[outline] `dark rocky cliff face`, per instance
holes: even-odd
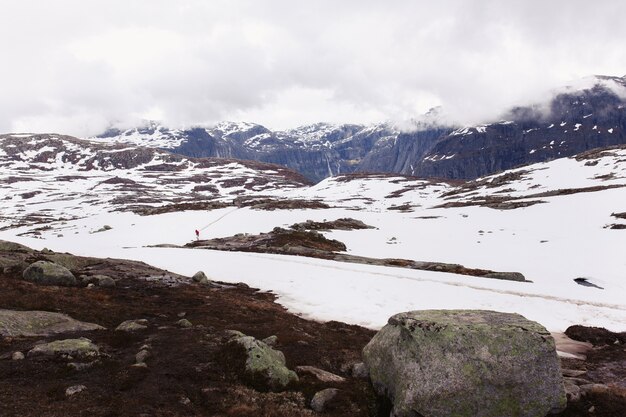
[[[384,172],[403,173],[414,176],[415,168],[425,155],[427,155],[440,138],[451,132],[452,128],[436,127],[430,127],[423,130],[410,133],[401,133],[393,137],[389,137],[384,140],[378,141],[370,152],[366,155],[358,166],[356,171],[365,172]]]
[[[593,88],[558,95],[551,101],[549,111],[544,114],[536,108],[530,107],[513,109],[506,117],[510,121],[456,130],[448,135],[440,137],[425,156],[415,163],[415,170],[411,171],[405,167],[399,172],[420,176],[471,179],[516,167],[573,155],[594,148],[626,143],[626,117],[625,100],[609,88],[596,84]],[[618,79],[622,84],[626,84],[626,80]]]

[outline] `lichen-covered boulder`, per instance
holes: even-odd
[[[69,358],[78,358],[85,359],[98,357],[100,354],[99,347],[93,343],[90,339],[84,338],[80,338],[76,339],[71,339],[59,340],[48,343],[37,345],[27,353],[29,357],[38,356],[59,356]]]
[[[26,268],[23,273],[23,279],[37,284],[63,286],[73,286],[77,285],[77,280],[70,270],[63,266],[47,261],[37,261]]]
[[[96,330],[104,330],[104,327],[91,323],[84,322],[76,320],[64,314],[52,312],[40,311],[20,311],[0,309],[0,336],[18,337],[47,336],[54,334]]]
[[[522,417],[543,417],[550,413],[561,411],[567,405],[554,341],[544,327],[519,315],[479,310],[427,310],[401,313],[390,318],[387,325],[380,330],[362,351],[375,391],[390,398],[393,403],[393,415],[400,417],[420,415],[426,417],[468,416],[497,417],[517,416]]]
[[[298,377],[296,373],[286,367],[286,362],[284,354],[280,351],[274,349],[263,342],[252,337],[241,334],[232,333],[232,337],[231,341],[238,344],[244,348],[246,352],[246,358],[245,369],[247,374],[256,380],[261,380],[273,389],[281,389],[286,387],[289,383],[298,381]]]

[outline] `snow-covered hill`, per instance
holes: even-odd
[[[280,303],[311,318],[341,320],[377,328],[393,313],[412,309],[435,308],[478,308],[518,312],[557,331],[573,324],[604,326],[614,330],[626,330],[626,259],[622,254],[626,239],[626,147],[614,147],[533,165],[468,182],[433,181],[397,175],[353,175],[334,177],[310,186],[279,167],[240,162],[186,158],[152,150],[121,145],[110,147],[59,136],[8,135],[0,138],[0,204],[2,227],[0,239],[14,240],[30,246],[80,254],[138,259],[187,275],[203,270],[214,279],[248,284],[278,293]],[[344,217],[359,219],[374,229],[323,232],[326,236],[345,243],[349,254],[371,257],[459,263],[468,267],[521,272],[533,283],[505,281],[446,273],[354,264],[290,256],[148,246],[160,244],[182,245],[195,238],[193,231],[199,228],[202,238],[226,237],[241,233],[259,233],[309,220],[333,220]],[[320,201],[329,207],[264,210],[233,202],[247,198],[282,200]],[[169,208],[161,211],[127,211],[134,206]]]
[[[280,196],[292,188],[303,187],[309,183],[300,175],[280,166],[256,162],[224,159],[195,159],[172,154],[153,148],[137,147],[124,144],[103,144],[60,135],[13,134],[0,136],[0,191],[2,195],[0,203],[0,228],[9,228],[18,225],[40,225],[34,228],[46,230],[50,225],[103,212],[120,211],[173,204],[222,204],[244,196],[265,195]],[[40,231],[34,230],[36,236]]]

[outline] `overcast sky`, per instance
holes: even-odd
[[[243,120],[261,123],[271,128],[287,128],[318,121],[363,123],[414,118],[434,106],[443,105],[449,118],[458,123],[472,123],[491,118],[510,105],[534,99],[554,87],[591,74],[626,75],[625,1],[621,0],[514,1],[322,0],[309,1],[213,0],[40,0],[0,0],[0,131],[55,132],[84,136],[99,133],[109,125],[128,126],[145,119],[157,119],[172,127],[208,124],[221,120]]]

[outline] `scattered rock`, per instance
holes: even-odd
[[[99,347],[86,338],[79,338],[77,339],[71,339],[59,340],[47,343],[37,345],[28,352],[28,356],[60,356],[76,358],[93,358],[100,355]]]
[[[87,389],[87,387],[83,385],[74,385],[76,386],[72,386],[66,389],[65,394],[68,397],[70,397],[83,391]]]
[[[578,325],[574,325],[565,330],[565,334],[569,337],[574,340],[591,343],[596,346],[609,345],[617,343],[626,343],[626,333],[614,333],[604,328],[596,327],[589,327]]]
[[[99,363],[98,359],[97,361],[81,363],[83,362],[71,362],[67,364],[68,368],[74,371],[81,371],[92,368],[95,364]]]
[[[4,336],[15,337],[49,336],[54,334],[78,332],[79,331],[104,330],[104,327],[91,323],[81,322],[63,314],[43,311],[22,311],[6,310],[0,309],[0,335]]]
[[[305,373],[310,374],[316,377],[319,381],[324,382],[345,382],[345,378],[324,370],[311,366],[298,366],[295,370],[299,373]]]
[[[352,373],[353,377],[358,378],[369,378],[369,372],[366,366],[363,362],[358,362],[360,363],[355,363],[352,367]]]
[[[177,325],[182,328],[189,328],[193,327],[193,325],[189,320],[185,319],[180,319],[182,320],[177,321]]]
[[[115,287],[116,283],[114,279],[106,275],[96,275],[90,276],[82,275],[78,278],[82,283],[87,285],[92,284],[96,285],[100,287],[109,288]]]
[[[588,384],[580,385],[580,389],[582,396],[586,396],[590,394],[603,394],[608,392],[610,387],[606,386],[608,385],[595,383],[592,383]]]
[[[17,351],[12,354],[11,358],[13,361],[17,361],[25,359],[24,353]]]
[[[579,386],[572,382],[568,381],[564,381],[564,388],[567,400],[570,403],[574,403],[580,401],[581,395],[581,390]]]
[[[295,372],[290,370],[286,367],[286,362],[284,354],[280,351],[274,349],[263,342],[256,339],[250,336],[241,336],[233,335],[232,341],[238,344],[244,348],[247,356],[245,366],[246,372],[254,378],[261,378],[271,389],[281,389],[287,386],[289,383],[299,381]]]
[[[193,281],[198,283],[205,284],[209,283],[209,280],[205,273],[203,271],[199,271],[193,275],[192,279]]]
[[[97,285],[100,287],[107,288],[111,288],[116,286],[116,283],[114,279],[108,276],[104,275],[95,275],[94,277],[97,281]]]
[[[127,320],[118,325],[115,330],[118,331],[133,332],[146,329],[148,322],[146,319],[136,319],[134,320]]]
[[[110,230],[112,229],[112,227],[108,225],[105,225],[100,228],[94,231],[90,232],[91,233],[98,233]]]
[[[431,417],[456,415],[462,411],[463,415],[502,416],[505,409],[507,415],[518,415],[542,417],[549,413],[563,410],[567,404],[554,340],[542,326],[519,315],[479,310],[426,310],[401,313],[390,318],[388,324],[379,331],[363,350],[363,356],[375,389],[379,394],[388,396],[393,404],[393,411],[397,417],[408,417],[417,413]]]
[[[46,285],[69,286],[73,286],[77,285],[77,280],[70,270],[60,265],[47,261],[37,261],[24,270],[23,274],[23,278],[28,281],[38,284]]]
[[[151,353],[147,350],[140,350],[135,356],[136,363],[145,363],[147,359],[151,356]]]
[[[325,409],[327,403],[334,399],[338,395],[339,390],[335,388],[328,388],[323,390],[316,393],[311,401],[311,408],[318,413],[322,413]]]
[[[138,362],[140,363],[136,363],[132,365],[131,366],[131,367],[136,368],[146,368],[148,367],[146,363],[144,362]]]

